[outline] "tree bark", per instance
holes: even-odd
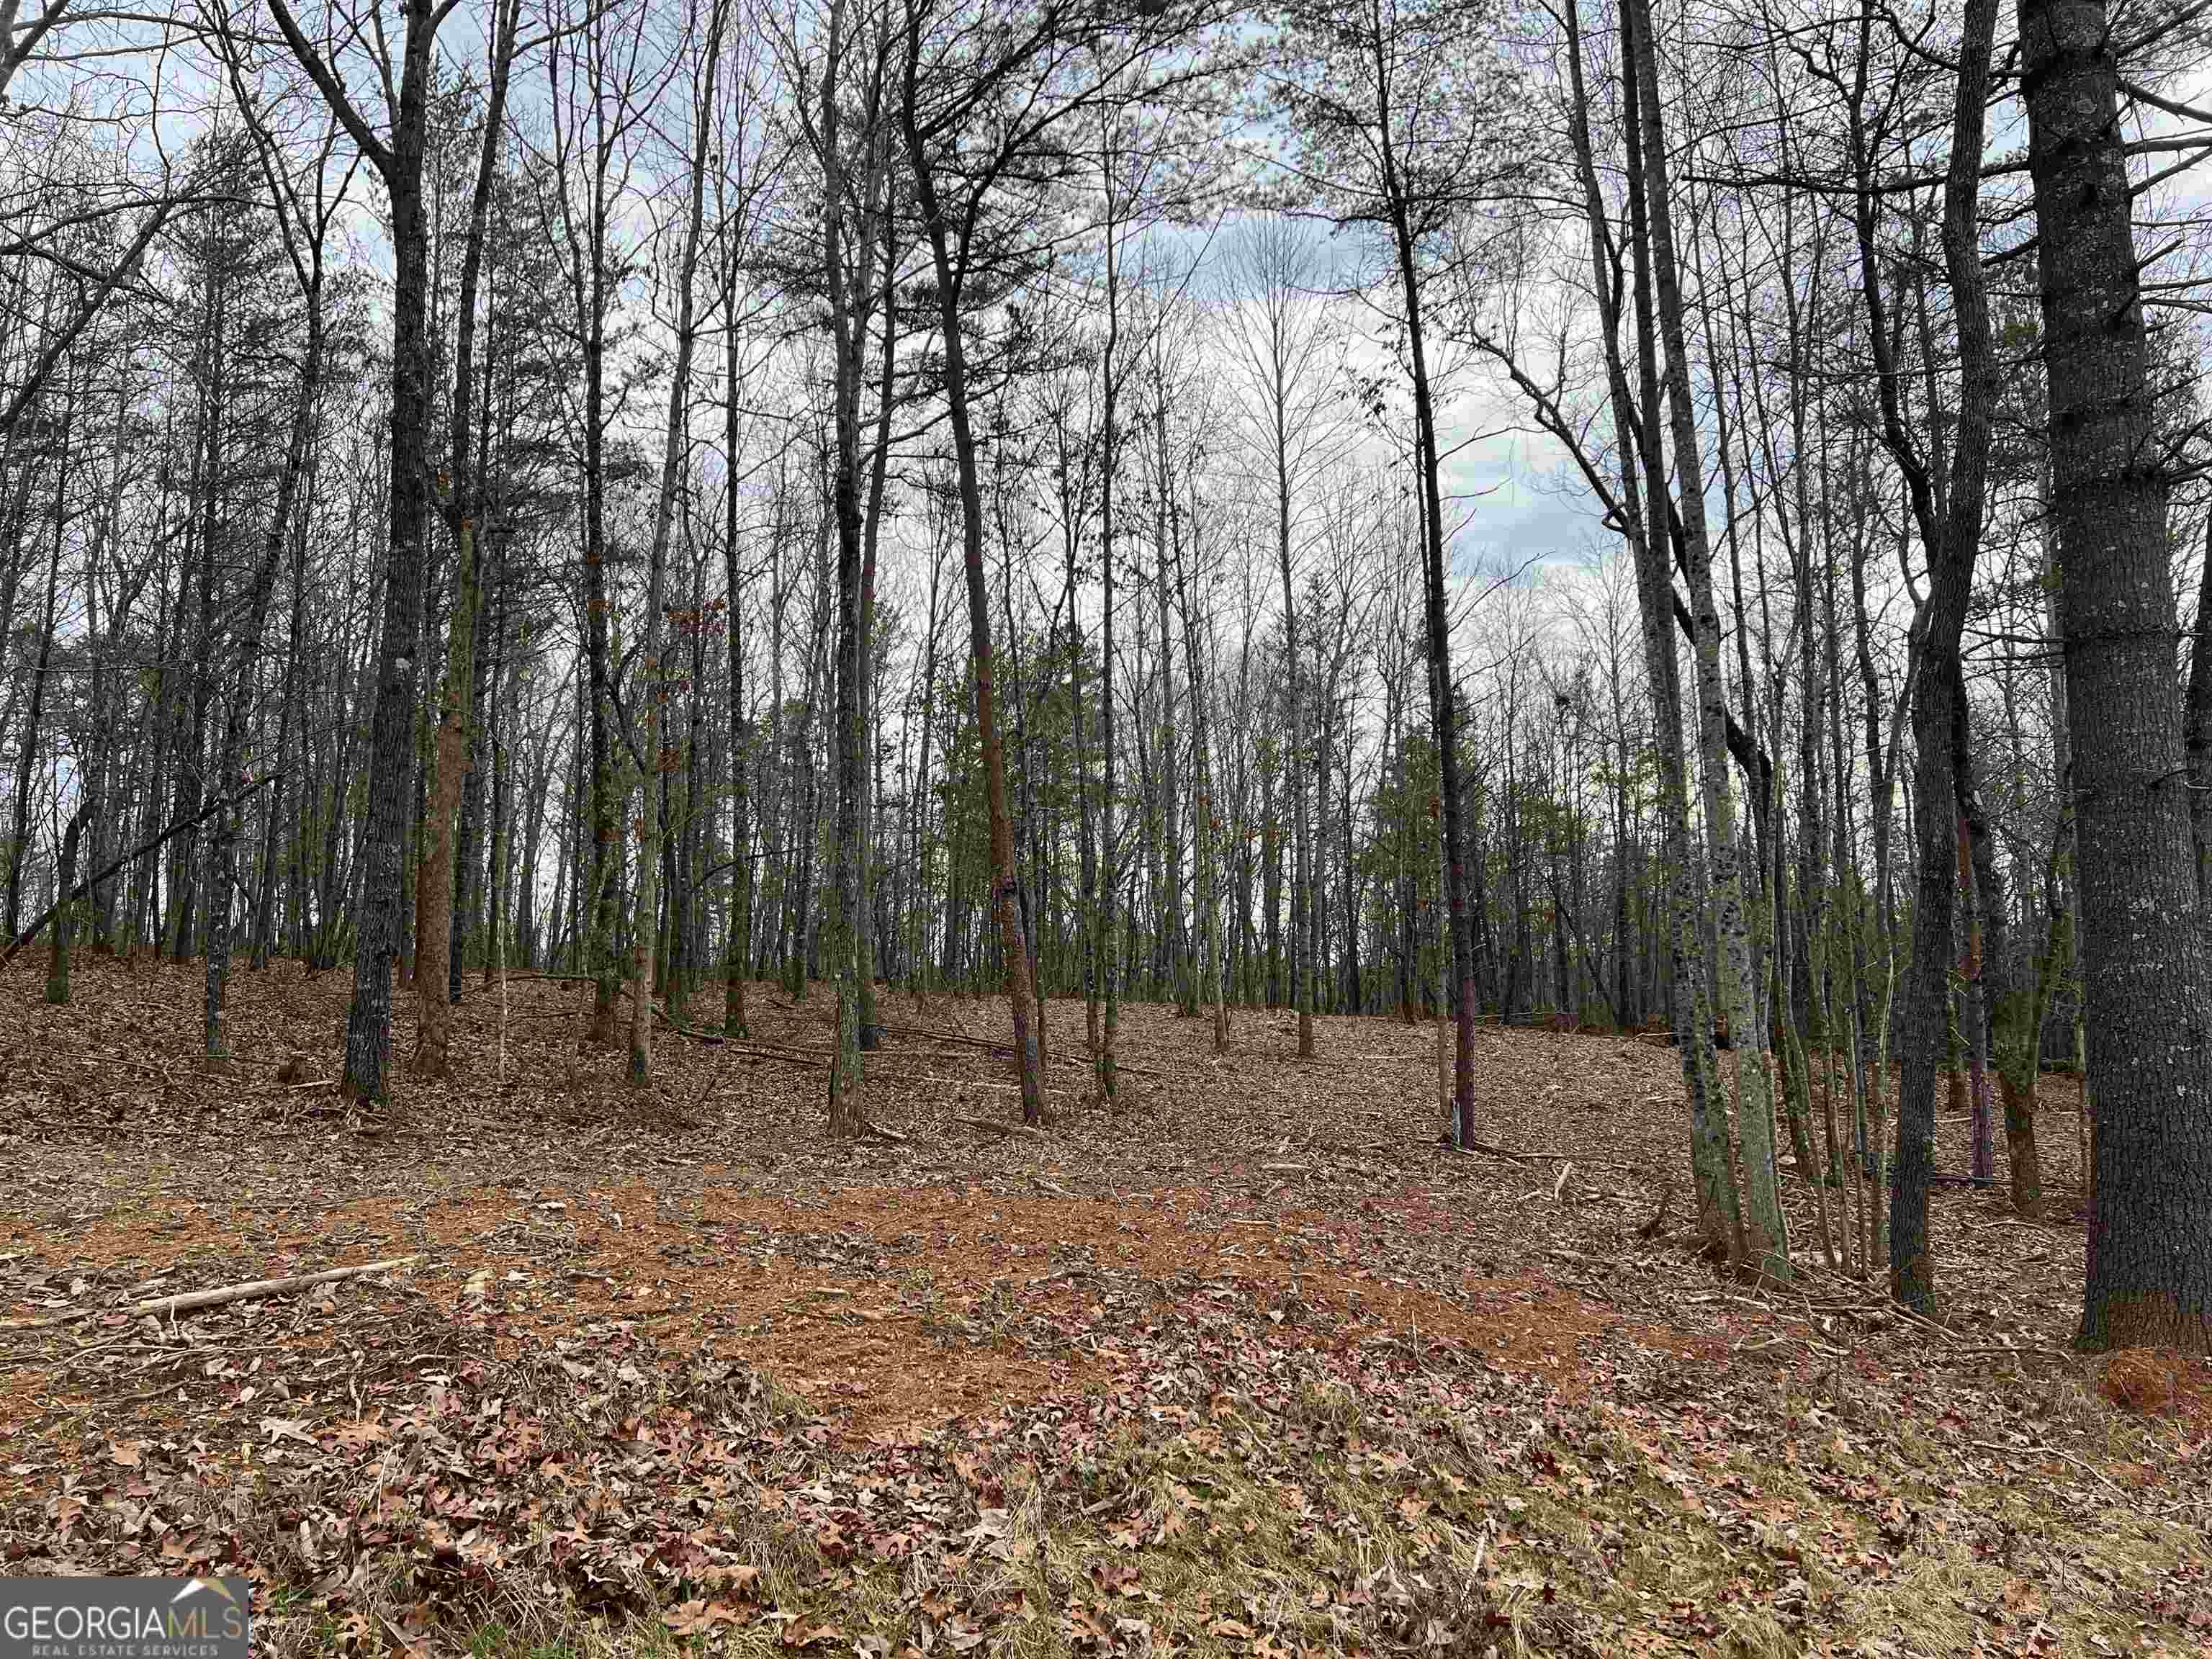
[[[1003,747],[998,725],[988,588],[982,548],[983,517],[969,409],[960,277],[955,269],[951,230],[918,120],[915,81],[921,55],[920,11],[909,3],[901,118],[923,223],[930,242],[936,276],[947,398],[960,495],[980,750],[985,777],[995,895],[1025,1124],[1041,1123],[1044,1108],[1036,1036],[1030,1021],[1036,992],[1023,928],[1006,796]]]
[[[1656,47],[1649,0],[1626,0],[1636,78],[1659,329],[1665,352],[1667,392],[1692,611],[1697,625],[1695,648],[1704,813],[1711,870],[1711,912],[1717,938],[1721,1011],[1732,1038],[1745,1189],[1746,1249],[1753,1263],[1769,1277],[1790,1278],[1788,1235],[1779,1200],[1773,1138],[1773,1081],[1756,1008],[1744,898],[1744,860],[1728,762],[1718,616],[1714,597],[1695,407],[1691,386],[1659,99]],[[1659,411],[1654,406],[1646,417],[1656,427]]]
[[[283,0],[270,3],[288,45],[386,182],[394,265],[390,419],[392,436],[387,504],[388,543],[362,847],[362,893],[357,926],[354,990],[347,1022],[342,1092],[351,1100],[380,1100],[386,1093],[393,971],[399,949],[402,843],[413,780],[412,731],[416,686],[415,653],[421,629],[427,508],[427,453],[429,412],[426,332],[428,236],[423,196],[423,168],[434,36],[441,15],[431,0],[405,0],[403,64],[387,138],[380,139],[352,106],[327,64],[297,27]]]
[[[1672,619],[1674,594],[1661,522],[1669,513],[1665,464],[1655,441],[1641,443],[1618,337],[1622,322],[1619,279],[1607,257],[1612,227],[1604,210],[1589,126],[1578,13],[1571,0],[1567,8],[1570,71],[1573,86],[1572,135],[1583,191],[1596,291],[1601,297],[1609,396],[1620,476],[1624,532],[1635,567],[1642,641],[1658,750],[1668,1017],[1683,1069],[1700,1232],[1708,1255],[1735,1262],[1743,1255],[1743,1227],[1732,1133],[1718,1083],[1705,992],[1705,949],[1695,888],[1681,690]],[[1659,398],[1650,273],[1650,245],[1634,77],[1623,75],[1624,136],[1640,394],[1645,409],[1656,410]],[[1625,19],[1621,34],[1624,65],[1632,56]]]
[[[1476,999],[1472,909],[1468,897],[1465,808],[1458,744],[1457,696],[1451,671],[1438,441],[1411,220],[1413,204],[1398,174],[1380,33],[1370,40],[1377,57],[1377,87],[1386,91],[1378,106],[1382,138],[1378,149],[1390,216],[1409,358],[1425,544],[1425,634],[1431,678],[1432,721],[1438,756],[1446,891],[1455,999],[1455,1112],[1458,1145],[1468,1145],[1475,1138],[1473,1035]]]
[[[1967,713],[1959,647],[1983,524],[1993,411],[1999,383],[1981,264],[1978,209],[1996,0],[1969,0],[1963,23],[1944,202],[1942,239],[1960,365],[1955,437],[1946,471],[1942,449],[1928,459],[1905,429],[1899,404],[1899,380],[1875,246],[1871,141],[1863,123],[1870,49],[1863,25],[1850,116],[1851,153],[1858,177],[1856,222],[1869,340],[1878,365],[1882,439],[1905,479],[1911,513],[1927,553],[1929,585],[1915,626],[1910,705],[1916,750],[1911,799],[1917,869],[1911,953],[1907,979],[1889,1251],[1893,1295],[1928,1318],[1938,1312],[1927,1206],[1932,1181],[1935,1086],[1946,1040],[1951,945],[1960,876],[1958,787],[1966,757]]]
[[[2086,998],[2099,1100],[2091,1152],[2096,1200],[2089,1226],[2081,1344],[2094,1351],[2159,1342],[2202,1352],[2212,1344],[2212,966],[2197,912],[2180,716],[2171,660],[2176,610],[2166,529],[2170,482],[2160,462],[2110,19],[2105,0],[2020,0],[2019,25],[2039,240],[2038,269],[2051,398],[2056,527],[2069,724],[2085,740],[2072,757]]]
[[[82,834],[93,812],[94,800],[88,794],[66,824],[58,860],[57,888],[63,896],[54,908],[53,933],[45,998],[48,1005],[66,1006],[70,1002],[70,968],[76,900],[71,896]]]
[[[695,287],[704,219],[708,152],[724,28],[724,0],[714,0],[706,19],[705,58],[690,111],[694,128],[689,169],[688,206],[674,283],[676,289],[675,350],[663,434],[663,457],[650,548],[644,634],[638,659],[644,727],[641,746],[642,807],[633,921],[632,1006],[626,1078],[632,1087],[644,1086],[652,1080],[652,1012],[658,920],[657,876],[665,831],[662,810],[666,680],[661,643],[668,556],[674,525],[678,483],[688,459],[686,411],[697,331]],[[688,21],[696,28],[700,20],[695,7]]]

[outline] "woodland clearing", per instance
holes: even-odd
[[[1674,1051],[1628,1038],[1486,1027],[1477,1040],[1482,1133],[1517,1160],[1439,1146],[1431,1029],[1324,1018],[1317,1061],[1297,1060],[1292,1016],[1239,1013],[1224,1058],[1203,1024],[1148,1005],[1124,1012],[1127,1098],[1108,1113],[1087,1095],[1079,1001],[1050,1006],[1048,1130],[1011,1128],[1010,1062],[988,1050],[1001,1005],[885,994],[886,1047],[867,1058],[866,1112],[886,1135],[846,1146],[823,1133],[823,1071],[734,1048],[670,1040],[650,1090],[623,1086],[621,1054],[576,1051],[578,986],[519,978],[457,1008],[452,1082],[401,1080],[387,1115],[347,1115],[329,1088],[348,985],[287,964],[235,981],[228,1072],[198,1063],[195,968],[83,963],[73,1006],[45,1006],[27,963],[0,978],[0,1133],[15,1174],[0,1215],[0,1551],[6,1572],[244,1572],[258,1584],[257,1644],[271,1652],[597,1654],[2195,1654],[2212,1645],[2212,1370],[2203,1361],[2072,1354],[2082,1253],[2070,1083],[2050,1079],[2043,1127],[2049,1224],[2012,1219],[2000,1189],[1942,1188],[1933,1214],[1947,1326],[1916,1325],[1881,1293],[1821,1269],[1806,1183],[1787,1182],[1803,1282],[1784,1291],[1734,1284],[1694,1257],[1681,1213],[1686,1134]],[[409,1256],[384,1273],[164,1316],[119,1310],[149,1298]],[[762,986],[753,1036],[761,1046],[823,1047],[830,991],[801,1006]],[[2113,1404],[2108,1366],[2151,1370],[2159,1409]],[[1941,1165],[1964,1169],[1964,1124],[1943,1122]]]

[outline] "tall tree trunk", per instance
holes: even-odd
[[[1423,322],[1422,289],[1416,266],[1408,188],[1399,175],[1388,96],[1378,107],[1384,190],[1389,201],[1409,360],[1424,536],[1425,646],[1431,675],[1432,721],[1438,757],[1447,900],[1456,1006],[1455,1091],[1456,1140],[1464,1146],[1474,1139],[1474,1055],[1475,988],[1472,908],[1469,904],[1464,800],[1458,744],[1457,699],[1451,669],[1438,439]],[[1378,62],[1377,86],[1388,88],[1388,75]],[[1371,40],[1378,58],[1385,47],[1379,32]]]
[[[1101,359],[1100,534],[1103,600],[1101,613],[1100,739],[1103,771],[1097,814],[1099,877],[1097,909],[1098,980],[1102,1008],[1101,1036],[1096,1056],[1096,1075],[1101,1100],[1111,1108],[1116,1088],[1115,1049],[1118,1026],[1121,948],[1117,920],[1119,868],[1115,834],[1117,778],[1115,676],[1115,485],[1116,464],[1116,359],[1120,332],[1118,268],[1119,228],[1115,215],[1116,203],[1110,165],[1104,171],[1107,328]]]
[[[1917,753],[1911,799],[1917,867],[1912,951],[1907,991],[1890,1250],[1893,1295],[1928,1317],[1937,1312],[1927,1204],[1933,1170],[1935,1085],[1945,1041],[1950,950],[1958,884],[1957,793],[1966,759],[1967,714],[1959,647],[1983,521],[1991,423],[1998,382],[1980,260],[1978,201],[1996,0],[1969,0],[1962,33],[1944,212],[1942,246],[1952,289],[1960,368],[1956,438],[1942,488],[1904,430],[1873,248],[1871,198],[1864,186],[1869,148],[1858,124],[1869,52],[1862,32],[1859,86],[1852,113],[1854,158],[1862,173],[1857,220],[1863,281],[1868,281],[1869,334],[1886,369],[1881,386],[1884,438],[1905,480],[1929,561],[1929,583],[1923,611],[1911,708]]]
[[[404,818],[412,798],[412,732],[416,685],[415,654],[422,626],[429,407],[426,326],[428,231],[423,201],[423,165],[437,12],[431,0],[405,0],[402,70],[386,137],[380,140],[352,107],[315,46],[301,33],[283,0],[270,3],[288,45],[385,179],[394,270],[391,385],[392,443],[389,471],[384,606],[375,667],[376,689],[362,848],[362,899],[357,923],[355,986],[348,1018],[342,1092],[353,1100],[381,1099],[386,1090],[393,968],[398,954]]]
[[[829,1093],[829,1130],[833,1136],[854,1138],[863,1127],[859,977],[866,968],[862,957],[861,742],[863,520],[860,490],[859,434],[862,337],[860,291],[871,277],[872,262],[865,243],[848,265],[843,235],[847,212],[865,208],[848,198],[838,119],[845,0],[833,0],[828,21],[817,143],[823,171],[822,255],[833,329],[835,453],[832,495],[836,541],[836,595],[834,762],[836,768],[834,913],[830,918],[832,969],[837,995],[836,1038]]]
[[[689,204],[675,281],[678,301],[674,357],[663,437],[663,458],[649,557],[645,629],[639,657],[645,723],[641,747],[642,810],[632,931],[631,1010],[627,1077],[632,1087],[651,1081],[655,945],[658,931],[657,876],[665,831],[661,787],[667,680],[661,645],[668,555],[673,531],[678,483],[688,459],[686,410],[697,331],[695,288],[704,216],[708,152],[724,27],[724,0],[714,0],[706,19],[706,57],[692,102],[693,143],[690,160]],[[696,27],[700,21],[695,9],[690,21]]]
[[[489,94],[464,244],[457,311],[449,495],[441,505],[455,541],[455,570],[439,721],[431,757],[422,867],[418,873],[417,1043],[411,1066],[416,1075],[439,1079],[447,1073],[454,969],[452,963],[454,916],[454,818],[472,762],[477,631],[479,605],[479,496],[483,483],[472,461],[477,298],[495,165],[504,135],[504,111],[520,9],[519,0],[499,0],[492,42]]]
[[[2070,726],[2095,737],[2073,754],[2084,974],[2099,1103],[2092,1148],[2096,1199],[2090,1223],[2081,1344],[2094,1350],[2161,1342],[2199,1352],[2212,1348],[2212,1034],[2207,1028],[2212,964],[2197,906],[2180,716],[2171,661],[2175,602],[2166,527],[2170,481],[2155,458],[2157,443],[2112,29],[2106,0],[2020,0],[2019,23],[2037,218],[2045,356],[2050,384],[2057,537]]]
[[[245,788],[245,745],[254,681],[263,653],[268,611],[308,457],[319,392],[324,331],[320,300],[320,246],[317,246],[307,297],[307,330],[288,441],[261,558],[252,580],[246,624],[239,641],[235,677],[228,695],[216,787],[227,799],[209,839],[205,888],[208,903],[204,1031],[205,1056],[212,1061],[228,1058],[223,1025],[232,940],[240,791]]]
[[[1036,1041],[1030,1023],[1035,990],[1019,909],[1019,890],[1007,808],[1003,748],[998,726],[987,579],[983,562],[983,519],[969,408],[960,281],[954,270],[950,228],[939,198],[934,171],[917,124],[915,82],[921,52],[919,10],[909,7],[902,120],[922,219],[931,244],[937,282],[946,392],[960,494],[979,739],[990,827],[991,856],[1024,1123],[1042,1122],[1044,1107]]]
[[[747,1038],[746,988],[751,971],[750,948],[754,879],[749,757],[751,743],[744,713],[744,581],[739,555],[738,467],[740,407],[736,332],[732,328],[725,338],[725,394],[723,415],[725,601],[727,613],[726,647],[728,679],[727,721],[732,795],[730,915],[725,951],[725,1033],[732,1036]],[[724,319],[734,315],[738,260],[726,252],[721,276]]]
[[[1628,0],[1623,9],[1629,23],[1638,95],[1657,319],[1665,356],[1667,395],[1695,643],[1703,805],[1711,872],[1711,912],[1717,937],[1721,1006],[1732,1039],[1745,1188],[1746,1249],[1753,1262],[1769,1277],[1790,1277],[1787,1230],[1780,1206],[1773,1138],[1773,1081],[1756,1010],[1745,908],[1744,850],[1740,842],[1726,738],[1726,710],[1696,413],[1691,386],[1649,0]],[[1646,418],[1656,428],[1660,411],[1648,408]]]
[[[1275,524],[1278,562],[1284,608],[1287,744],[1281,775],[1282,787],[1291,796],[1293,844],[1291,908],[1290,994],[1297,1009],[1297,1051],[1301,1058],[1315,1057],[1313,933],[1311,929],[1313,871],[1307,804],[1306,773],[1310,750],[1306,722],[1308,700],[1301,683],[1302,662],[1291,560],[1291,501],[1288,465],[1288,434],[1281,429],[1289,393],[1281,382],[1282,358],[1279,343],[1272,363],[1276,374],[1273,407],[1279,426],[1275,435]]]
[[[187,546],[194,546],[198,562],[197,608],[189,702],[180,697],[173,712],[175,728],[171,745],[179,763],[175,817],[197,821],[205,793],[206,719],[214,689],[213,654],[216,632],[216,547],[222,489],[219,481],[225,449],[227,374],[223,349],[228,293],[227,276],[219,275],[210,283],[207,386],[197,434],[201,450],[194,458],[193,499],[187,507]],[[196,831],[180,839],[170,851],[169,955],[180,961],[191,954],[197,890],[193,873],[199,840]]]
[[[1639,432],[1618,337],[1622,321],[1619,283],[1606,253],[1613,231],[1602,204],[1588,120],[1578,14],[1572,0],[1567,7],[1570,70],[1573,86],[1572,135],[1583,196],[1596,291],[1603,297],[1607,377],[1624,507],[1624,531],[1635,566],[1643,647],[1657,742],[1664,897],[1667,1010],[1683,1068],[1700,1231],[1709,1255],[1741,1261],[1745,1245],[1734,1142],[1717,1077],[1705,987],[1705,948],[1695,884],[1680,670],[1672,623],[1674,599],[1664,538],[1670,509],[1664,463],[1649,417]],[[1624,135],[1640,395],[1644,410],[1656,413],[1659,397],[1650,278],[1650,253],[1635,76],[1623,74]],[[1620,28],[1624,68],[1633,60],[1631,36],[1625,16]]]
[[[921,67],[921,10],[907,8],[907,60],[900,111],[915,191],[938,277],[938,320],[945,349],[945,395],[953,432],[953,459],[960,482],[960,523],[969,594],[969,628],[975,665],[975,732],[984,769],[984,798],[991,817],[991,871],[998,888],[993,899],[1006,967],[1006,998],[1013,1019],[1013,1047],[1019,1068],[1024,1124],[1044,1122],[1044,1085],[1037,1062],[1037,1039],[1030,1022],[1036,992],[1022,927],[1022,891],[1013,860],[1013,826],[1006,815],[1006,755],[998,732],[998,700],[991,658],[991,597],[982,566],[982,492],[975,471],[975,435],[969,417],[961,278],[954,271],[951,228],[938,196],[938,180],[915,115],[915,74]]]
[[[0,936],[13,939],[19,929],[22,877],[30,850],[31,781],[37,753],[56,639],[59,558],[68,521],[65,495],[70,471],[70,444],[75,422],[65,414],[61,422],[62,445],[56,472],[54,520],[37,658],[31,674],[31,692],[15,768],[14,818],[9,846],[4,923]],[[6,626],[10,619],[0,617],[0,626]]]
[[[860,873],[858,1042],[863,1053],[878,1049],[883,1036],[875,988],[881,945],[878,911],[881,728],[881,706],[875,642],[875,614],[878,545],[884,510],[896,399],[894,387],[898,331],[897,290],[898,246],[894,226],[886,216],[878,229],[881,269],[879,299],[882,332],[878,416],[870,474],[860,605],[860,721],[869,763],[861,768],[858,822]]]
[[[305,876],[300,860],[304,849],[304,834],[285,835],[284,823],[289,775],[295,766],[294,746],[301,726],[301,656],[306,617],[304,576],[306,544],[304,522],[300,522],[290,537],[290,592],[287,645],[280,705],[276,767],[277,777],[267,805],[268,818],[264,842],[251,964],[256,970],[265,967],[276,942],[276,892],[278,886],[279,843],[288,843],[294,856],[286,885],[291,914],[296,915],[304,896]],[[295,927],[286,929],[295,954],[301,931]]]
[[[57,862],[57,902],[52,922],[51,951],[45,1000],[48,1005],[66,1006],[70,1002],[71,953],[76,916],[81,902],[72,896],[81,836],[91,817],[95,801],[88,793],[66,824]]]

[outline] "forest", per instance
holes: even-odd
[[[178,0],[143,11],[6,0],[0,39],[0,1135],[19,1172],[0,1212],[0,1544],[13,1571],[236,1576],[252,1583],[257,1651],[606,1653],[2191,1653],[2212,1626],[2212,405],[2205,387],[2212,5],[2182,0]]]

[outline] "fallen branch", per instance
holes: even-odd
[[[151,1299],[118,1308],[90,1307],[46,1317],[0,1322],[0,1329],[13,1330],[55,1328],[117,1313],[131,1317],[169,1315],[277,1295],[390,1270],[418,1259],[416,1254],[401,1257],[274,1279],[258,1280]]]
[[[1991,1443],[1968,1441],[1966,1444],[1976,1449],[2009,1456],[2042,1455],[2061,1460],[2094,1477],[2121,1498],[2124,1503],[2128,1501],[2128,1495],[2110,1476],[2079,1457],[2054,1447],[2039,1443],[2022,1447],[2011,1447]]]
[[[1534,1161],[1552,1161],[1571,1164],[1573,1158],[1569,1155],[1545,1149],[1514,1149],[1474,1139],[1457,1144],[1447,1135],[1438,1135],[1438,1146],[1469,1155],[1486,1155],[1518,1163]]]
[[[957,1116],[950,1120],[953,1122],[992,1132],[1005,1137],[1021,1135],[1041,1140],[1047,1139],[1041,1131],[1030,1126],[965,1116]]]
[[[1127,1074],[1154,1079],[1160,1079],[1164,1074],[1159,1069],[1126,1062],[1116,1057],[1113,1066],[1117,1075]],[[1091,1066],[1086,1066],[1085,1069],[1096,1069]]]
[[[932,1074],[920,1074],[896,1080],[908,1084],[935,1084],[955,1089],[975,1088],[1005,1091],[1018,1091],[1021,1086],[1018,1083],[1002,1083],[982,1079],[943,1077]],[[1042,1092],[1066,1096],[1073,1091],[1061,1085],[1044,1085]]]
[[[989,1054],[1012,1058],[1014,1051],[1012,1043],[1006,1040],[976,1037],[967,1033],[879,1022],[879,1029],[886,1033],[975,1048]],[[1155,1078],[1162,1074],[1158,1069],[1115,1060],[1116,1073]],[[1090,1060],[1065,1060],[1055,1056],[1049,1063],[1091,1070],[1094,1063]]]
[[[975,1036],[963,1033],[879,1022],[880,1029],[885,1032],[925,1039],[965,1045],[988,1051],[1010,1047],[1007,1043]]]
[[[217,814],[241,802],[282,775],[272,772],[234,794],[222,797],[191,817],[178,820],[149,841],[124,854],[72,888],[64,899],[58,900],[20,933],[0,957],[0,968],[3,968],[46,927],[64,902],[71,902],[94,890],[101,881]]]
[[[669,1030],[694,1042],[723,1048],[729,1053],[817,1069],[828,1069],[832,1059],[824,1052],[790,1048],[741,1041],[720,1034],[699,1030],[676,1023],[657,1006],[654,1011]]]

